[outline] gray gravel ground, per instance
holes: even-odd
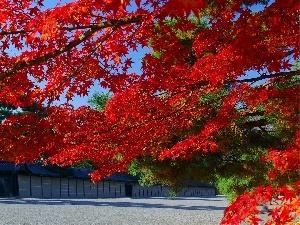
[[[173,199],[163,198],[153,198],[141,199],[129,198],[107,199],[14,199],[0,198],[0,224],[11,225],[29,225],[34,224],[49,225],[60,224],[64,225],[75,224],[81,224],[90,225],[94,224],[117,225],[187,225],[215,225],[219,223],[223,215],[223,212],[228,203],[223,196],[218,196],[211,198],[177,198]]]

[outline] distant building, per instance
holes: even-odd
[[[94,183],[90,181],[89,176],[92,170],[79,169],[75,168],[63,168],[56,166],[43,166],[39,164],[31,163],[22,164],[15,167],[13,163],[4,162],[0,161],[0,196],[16,196],[22,198],[32,197],[33,198],[107,198],[130,197],[142,198],[149,197],[167,197],[171,189],[170,187],[156,185],[156,186],[143,187],[138,184],[138,180],[134,177],[123,173],[118,173],[112,176],[105,178],[101,181]],[[215,186],[202,183],[195,185],[188,185],[186,188],[182,189],[178,196],[191,197],[208,197],[216,195]]]

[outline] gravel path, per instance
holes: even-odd
[[[163,198],[133,199],[129,198],[107,199],[8,199],[0,198],[0,224],[11,225],[29,225],[34,224],[49,225],[60,224],[64,225],[75,224],[81,224],[90,225],[94,224],[113,225],[189,225],[197,224],[204,225],[217,225],[223,216],[223,212],[228,203],[223,196],[218,196],[211,198],[177,198],[173,199]]]

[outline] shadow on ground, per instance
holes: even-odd
[[[110,199],[106,199],[102,201],[101,199],[94,200],[92,199],[89,200],[85,199],[28,199],[8,198],[4,199],[0,199],[0,204],[33,205],[65,205],[88,206],[98,206],[121,207],[144,208],[150,208],[169,209],[192,210],[219,210],[223,211],[227,207],[211,206],[207,203],[203,205],[201,202],[218,201],[224,201],[224,199],[197,198],[188,199],[188,198],[163,199],[151,199],[150,198],[148,202],[147,199],[143,199],[143,203],[138,201],[142,199],[124,199],[121,201],[110,201]],[[184,201],[190,201],[193,200],[193,205],[186,204]],[[195,205],[197,200],[199,201],[199,205]],[[161,200],[163,203],[156,203]]]

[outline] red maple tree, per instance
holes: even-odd
[[[92,160],[100,168],[90,176],[95,180],[118,171],[125,171],[133,159],[149,155],[158,160],[171,159],[191,160],[197,153],[209,154],[217,151],[218,145],[213,138],[222,130],[232,126],[232,121],[250,114],[255,114],[260,106],[264,106],[263,115],[280,114],[286,126],[294,130],[294,137],[284,149],[271,148],[264,161],[273,162],[274,170],[269,172],[270,179],[299,171],[299,88],[299,84],[289,86],[288,82],[298,76],[299,70],[292,69],[299,56],[299,2],[295,0],[274,0],[265,5],[260,11],[254,12],[253,6],[265,1],[236,0],[232,1],[216,0],[212,1],[156,0],[79,0],[63,5],[58,5],[52,9],[44,9],[42,0],[0,0],[0,102],[18,107],[36,106],[35,112],[8,117],[0,126],[0,158],[18,163],[40,159],[42,154],[48,157],[45,162],[68,165],[88,159]],[[291,185],[258,187],[252,192],[239,197],[225,212],[222,224],[236,224],[248,219],[253,224],[258,224],[258,205],[279,198],[282,207],[272,209],[269,223],[284,224],[293,220],[299,213],[299,181]],[[53,105],[54,101],[64,97],[70,100],[76,95],[86,95],[89,89],[97,80],[114,94],[103,111],[97,111],[85,106],[76,109],[70,104]],[[222,105],[214,115],[206,105],[199,105],[199,96],[220,91],[229,86],[229,92],[221,97]],[[149,45],[153,51],[143,58],[141,74],[127,72],[132,65],[131,53]],[[197,120],[211,114],[199,131],[190,133],[171,145],[170,140],[174,131],[191,129]],[[192,16],[207,19],[207,27],[191,34],[198,26],[189,18]],[[244,75],[251,70],[257,72],[258,76],[249,78]],[[181,41],[187,37],[192,41],[189,46]],[[172,27],[167,20],[176,20]],[[161,52],[158,58],[152,52]]]

